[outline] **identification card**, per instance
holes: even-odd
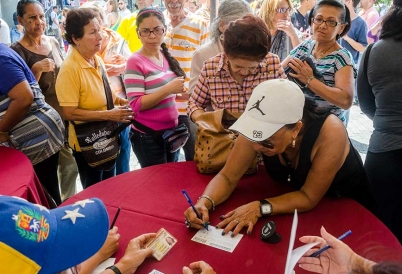
[[[162,259],[170,250],[177,242],[177,239],[174,237],[168,232],[163,228],[161,228],[158,232],[155,238],[148,243],[146,245],[147,248],[151,248],[153,251],[153,257],[154,257],[159,261],[163,260]]]

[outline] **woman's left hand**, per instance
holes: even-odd
[[[254,226],[257,222],[260,215],[260,201],[255,201],[248,204],[241,206],[230,212],[226,214],[221,216],[222,221],[216,226],[220,228],[224,228],[224,233],[225,235],[232,231],[232,237],[236,236],[240,232],[243,227],[248,227],[247,232],[248,236],[252,231]]]
[[[296,58],[292,59],[291,59],[288,64],[296,73],[297,74],[291,73],[288,74],[304,83],[307,83],[308,79],[312,76],[313,76],[313,71],[306,61],[301,61],[300,59]]]

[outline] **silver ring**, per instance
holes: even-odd
[[[186,227],[189,228],[191,227],[191,224],[189,220],[187,219],[186,218],[185,223]]]
[[[236,225],[240,223],[239,222],[237,219],[233,221],[236,222]]]

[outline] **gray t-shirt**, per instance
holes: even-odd
[[[385,152],[400,149],[402,148],[402,68],[402,41],[394,41],[394,39],[379,40],[372,48],[369,57],[367,68],[367,72],[368,80],[363,74],[364,62],[366,53],[364,53],[361,59],[358,75],[357,88],[361,110],[373,121],[374,131],[371,137],[368,151],[375,153]]]

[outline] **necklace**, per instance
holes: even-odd
[[[301,145],[300,145],[295,154],[292,158],[292,159],[289,160],[284,153],[282,154],[281,155],[285,162],[288,170],[288,176],[287,181],[290,182],[291,182],[292,178],[291,173],[292,173],[292,169],[291,164],[297,157],[298,156],[300,151]]]
[[[336,41],[328,48],[328,49],[320,53],[318,53],[318,59],[321,59],[331,48],[335,45]],[[317,50],[315,48],[315,53],[317,54]],[[315,47],[315,45],[313,46]]]

